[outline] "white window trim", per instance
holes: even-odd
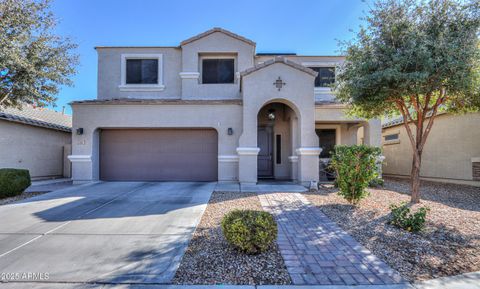
[[[216,53],[212,55],[200,55],[199,60],[199,72],[200,70],[199,77],[199,83],[203,85],[233,85],[237,84],[238,80],[240,77],[240,72],[236,71],[238,70],[237,64],[238,65],[237,55],[228,55],[233,53],[229,52],[219,52],[218,54]],[[232,83],[203,83],[203,60],[206,59],[233,59],[234,61],[234,82]]]
[[[302,62],[301,64],[306,67],[334,67],[336,68],[340,63],[336,61],[321,61],[317,62]],[[317,94],[331,94],[335,92],[329,87],[314,87],[314,93]],[[336,78],[336,73],[335,76]]]
[[[163,82],[163,54],[121,54],[121,84],[117,87],[119,87],[120,91],[162,91],[166,88]],[[158,84],[126,84],[126,59],[158,59]]]

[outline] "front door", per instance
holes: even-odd
[[[269,178],[273,177],[273,131],[272,127],[268,126],[258,127],[258,134],[257,136],[258,146],[260,149],[258,156],[258,178]]]

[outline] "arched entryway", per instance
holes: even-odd
[[[263,106],[259,111],[257,117],[257,147],[260,149],[257,157],[257,175],[259,180],[264,179],[287,180],[296,180],[297,172],[296,162],[298,161],[294,150],[297,146],[298,140],[298,117],[294,110],[286,104],[278,102],[272,102]]]

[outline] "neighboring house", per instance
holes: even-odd
[[[345,117],[344,106],[336,102],[329,86],[335,81],[335,66],[342,63],[344,56],[301,56],[293,54],[256,54],[253,41],[220,28],[215,28],[184,41],[177,47],[97,47],[98,59],[98,94],[95,100],[76,101],[72,103],[74,119],[73,153],[70,157],[73,167],[73,179],[77,182],[97,180],[180,180],[238,182],[252,185],[262,178],[295,181],[305,185],[319,179],[319,156],[328,158],[330,149],[336,144],[356,144],[358,128],[364,127],[364,143],[380,147],[381,135],[381,124],[379,120],[368,121]]]
[[[71,132],[72,120],[71,116],[45,108],[34,107],[30,105],[24,104],[21,109],[11,108],[0,108],[0,168],[20,168],[29,170],[32,179],[36,179],[60,177],[70,177],[70,163],[66,157],[71,151]]]
[[[462,115],[441,114],[436,117],[435,122],[429,135],[423,151],[422,158],[421,175],[422,179],[445,182],[462,183],[480,186],[480,113],[470,113]],[[382,142],[385,161],[383,168],[384,175],[403,176],[409,176],[412,164],[412,148],[405,128],[400,118],[383,124]],[[411,124],[412,128],[415,126]]]

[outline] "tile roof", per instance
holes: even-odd
[[[384,128],[393,127],[398,125],[402,125],[404,121],[402,116],[398,117],[390,119],[389,118],[382,120],[382,128]],[[442,111],[439,112],[438,111],[435,117],[437,117],[441,115],[446,114],[446,112]],[[432,113],[430,112],[428,112],[426,118],[424,119],[427,119],[431,117]]]
[[[225,34],[231,37],[247,43],[253,46],[256,46],[256,43],[244,37],[224,29],[222,28],[216,27],[209,30],[192,37],[182,41],[180,45],[182,46],[207,36],[216,32],[220,32]]]
[[[383,120],[386,122],[382,123],[382,128],[385,128],[394,126],[398,125],[403,124],[403,117],[398,117],[396,118],[387,120]]]
[[[282,63],[299,70],[303,72],[307,73],[315,77],[319,74],[315,71],[311,69],[292,61],[291,61],[284,57],[280,56],[277,56],[272,59],[266,61],[260,64],[258,64],[251,68],[244,70],[241,74],[242,77],[269,66],[276,63]]]
[[[80,104],[85,105],[92,104],[90,105],[103,104],[127,104],[132,105],[136,104],[141,105],[153,104],[174,105],[197,105],[202,104],[206,105],[229,104],[237,104],[242,105],[242,99],[190,99],[186,100],[180,99],[159,99],[125,98],[114,98],[112,99],[98,99],[84,100],[74,101],[69,104],[75,105]]]
[[[64,114],[47,108],[35,107],[28,104],[23,104],[22,109],[12,108],[0,108],[0,119],[15,122],[52,129],[69,132],[71,132],[72,124],[72,116]]]

